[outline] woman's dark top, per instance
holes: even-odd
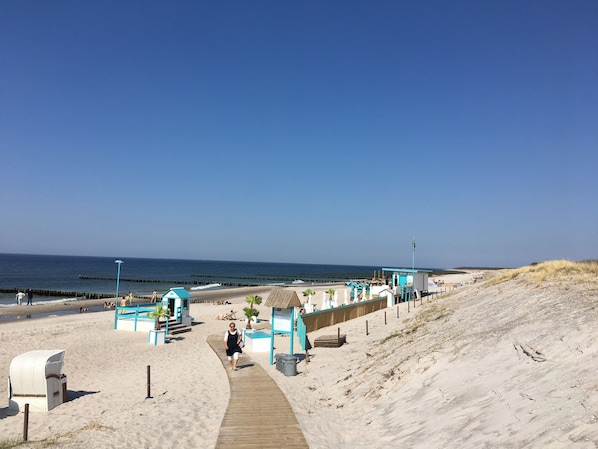
[[[227,356],[232,356],[235,352],[242,353],[242,349],[239,347],[238,342],[239,335],[238,330],[236,330],[231,334],[230,330],[226,332],[228,333],[227,340],[227,344],[228,348],[226,351]]]

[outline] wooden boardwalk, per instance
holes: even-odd
[[[208,336],[207,342],[219,357],[227,373],[230,387],[230,400],[222,422],[215,449],[308,449],[309,447],[292,409],[286,397],[274,381],[260,365],[256,363],[244,352],[240,358],[237,371],[231,372],[224,349],[223,338],[222,334]]]

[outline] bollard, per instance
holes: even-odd
[[[151,393],[151,371],[150,365],[147,365],[147,395],[145,399],[150,399],[152,398]]]
[[[385,326],[387,324],[387,320],[386,311],[384,313],[384,322]]]
[[[397,317],[398,319],[400,315],[399,314],[399,305],[397,305]]]
[[[24,409],[24,422],[23,435],[23,439],[25,442],[28,441],[28,431],[29,411],[29,405],[30,404],[26,403]]]
[[[368,321],[367,319],[365,323],[366,325],[366,336],[369,335],[368,325]]]

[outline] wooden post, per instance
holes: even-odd
[[[368,321],[367,319],[365,323],[366,325],[366,336],[369,335],[368,325]]]
[[[385,325],[387,324],[387,320],[386,311],[384,313],[384,321]]]
[[[305,340],[304,344],[305,348],[305,353],[306,359],[305,357],[306,364],[310,362],[309,355],[309,351],[307,334],[306,332],[305,336]]]
[[[62,383],[62,393],[63,403],[64,403],[68,401],[68,393],[67,386],[66,382],[64,383]]]
[[[406,301],[408,302],[408,313],[410,313],[410,301]]]
[[[29,411],[29,405],[27,402],[24,407],[24,420],[23,437],[23,441],[28,441],[28,431]]]
[[[397,303],[397,317],[398,319],[400,315],[399,314],[399,306]]]
[[[147,395],[145,399],[151,399],[151,370],[150,365],[147,365]]]

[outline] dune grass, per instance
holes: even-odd
[[[578,285],[585,283],[598,285],[598,260],[575,262],[564,260],[557,260],[544,262],[510,270],[504,270],[489,280],[489,285],[495,285],[516,279],[531,284],[535,283],[539,284],[547,282],[551,282],[561,284],[566,283]]]
[[[1,441],[0,442],[0,449],[10,449],[18,447],[25,443],[21,440],[3,440]]]
[[[93,421],[83,427],[63,434],[58,434],[43,440],[30,440],[26,442],[20,439],[4,440],[0,441],[0,449],[10,449],[17,448],[22,446],[44,448],[54,447],[58,445],[61,438],[74,438],[79,433],[83,431],[96,430],[96,431],[109,430],[113,430],[112,428],[105,426],[98,422]]]

